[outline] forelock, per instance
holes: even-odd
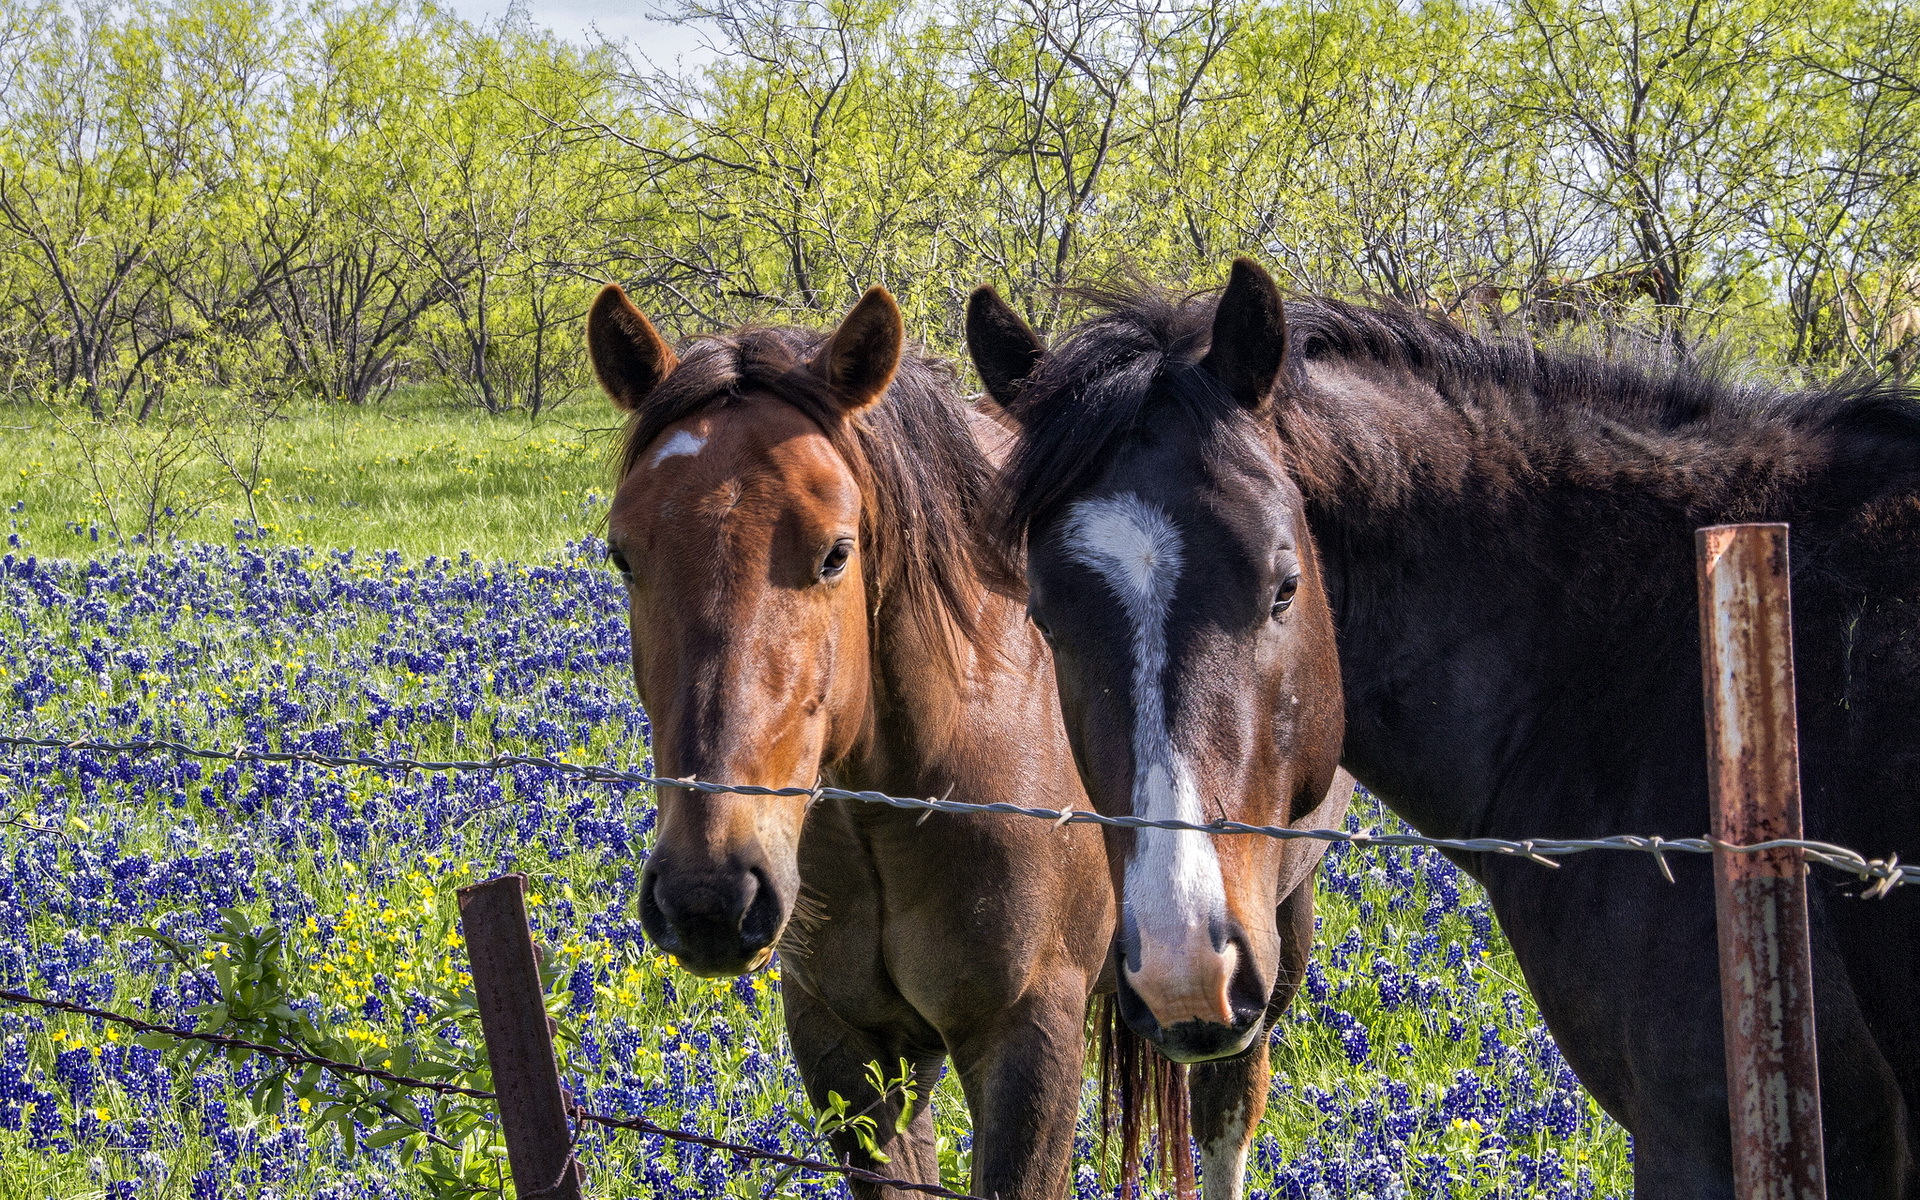
[[[1242,411],[1237,404],[1199,363],[1209,347],[1216,296],[1182,296],[1144,287],[1127,293],[1092,293],[1089,298],[1106,310],[1069,332],[1022,383],[1011,405],[1021,430],[1002,476],[997,537],[1005,554],[1020,555],[1032,524],[1085,490],[1110,465],[1129,438],[1145,430],[1150,422],[1187,421],[1197,428],[1210,428]]]

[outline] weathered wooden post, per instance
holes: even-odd
[[[512,873],[457,891],[461,922],[516,1194],[520,1200],[581,1200],[583,1172],[573,1153],[571,1133],[524,900],[526,876]]]
[[[1796,848],[1743,854],[1721,849],[1714,854],[1719,955],[1737,1196],[1743,1200],[1825,1200],[1824,1163],[1804,858]],[[1724,845],[1744,845],[1802,836],[1788,560],[1788,527],[1783,524],[1746,524],[1700,528],[1696,540],[1713,838]]]

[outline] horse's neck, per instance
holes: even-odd
[[[1604,698],[1650,687],[1670,690],[1672,670],[1694,671],[1691,515],[1661,495],[1626,495],[1604,483],[1584,492],[1574,478],[1531,470],[1516,447],[1465,443],[1458,412],[1348,391],[1286,435],[1300,465],[1309,518],[1335,611],[1347,707],[1346,766],[1423,831],[1440,836],[1486,833],[1513,781],[1544,760],[1572,763],[1606,751],[1584,741],[1657,716],[1646,703],[1607,708]],[[1589,729],[1568,713],[1593,711],[1597,704],[1611,730]]]
[[[992,753],[981,744],[1009,728],[1048,718],[1052,683],[1042,647],[1027,625],[1022,606],[982,586],[977,593],[979,643],[968,642],[947,622],[932,633],[952,643],[958,671],[931,661],[925,651],[927,631],[902,625],[925,617],[882,611],[873,645],[867,730],[852,753],[835,766],[834,775],[854,786],[917,795],[972,784],[968,779]]]
[[[978,641],[971,641],[943,614],[912,611],[902,606],[881,604],[872,644],[868,727],[853,754],[836,766],[834,774],[865,788],[917,792],[956,785],[994,755],[991,740],[1009,730],[1057,721],[1050,660],[1021,603],[976,579],[969,589]],[[1011,443],[1010,430],[988,415],[970,406],[966,413],[970,432],[988,460],[998,467]],[[931,640],[942,640],[951,647],[956,671],[926,654]]]

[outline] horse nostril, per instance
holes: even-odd
[[[1271,982],[1264,980],[1244,935],[1225,919],[1184,927],[1181,939],[1154,941],[1144,936],[1129,914],[1123,925],[1120,946],[1124,957],[1117,978],[1119,1014],[1131,1028],[1175,1062],[1203,1062],[1239,1053],[1256,1037]]]
[[[676,953],[680,942],[675,932],[679,922],[678,916],[667,901],[664,890],[660,886],[660,876],[650,869],[642,877],[640,904],[641,926],[646,935],[657,947],[669,953]]]
[[[784,902],[764,867],[725,868],[707,873],[653,869],[643,878],[640,901],[642,926],[651,941],[693,973],[711,976],[737,974],[763,965],[767,951],[782,931],[786,914]]]
[[[649,873],[644,877],[641,896],[643,915],[655,916],[664,924],[671,926],[680,924],[686,915],[681,905],[675,903],[673,890],[660,874]]]
[[[770,945],[778,936],[784,923],[784,914],[777,892],[761,867],[755,867],[750,870],[742,890],[744,909],[740,919],[740,933],[742,944],[755,951]]]
[[[729,899],[729,909],[728,916],[735,922],[743,926],[746,917],[763,891],[764,878],[759,868],[755,867],[745,872]]]

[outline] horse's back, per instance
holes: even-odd
[[[966,412],[969,431],[989,462],[997,469],[1003,466],[1012,449],[1017,431],[1010,424],[1010,420],[998,406],[983,398],[980,402],[967,406]]]

